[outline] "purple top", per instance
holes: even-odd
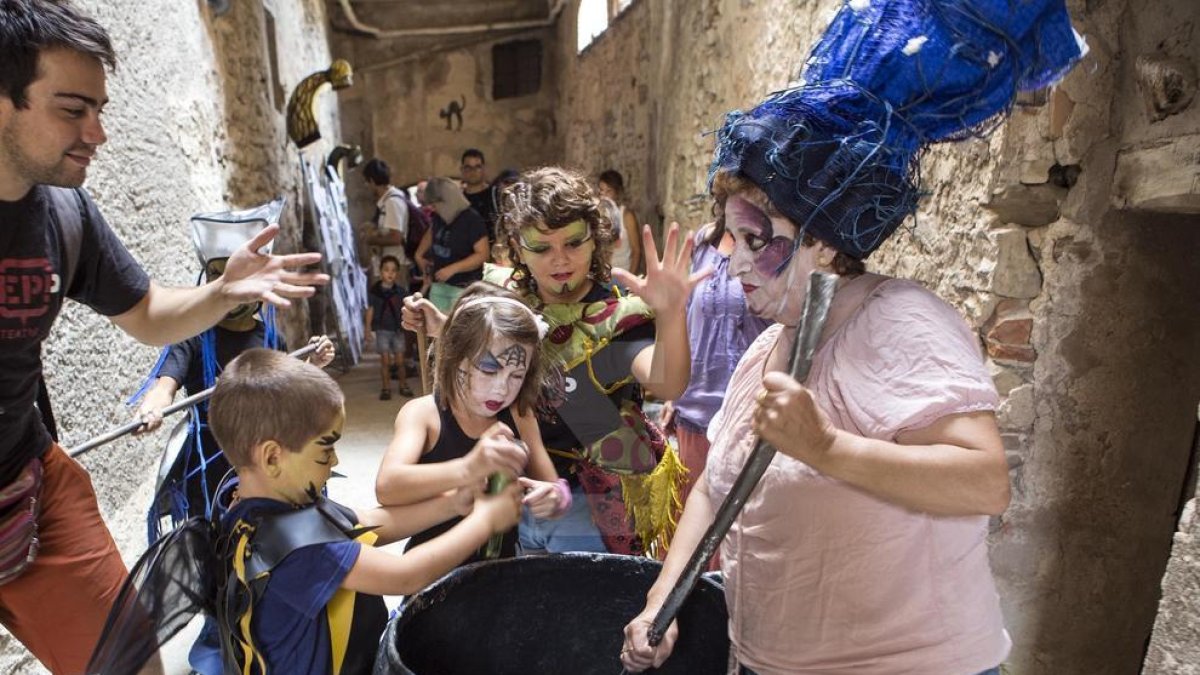
[[[695,237],[696,244],[692,260],[692,271],[713,267],[713,273],[697,287],[690,297],[687,309],[687,325],[691,355],[691,378],[687,389],[675,404],[677,421],[696,433],[705,433],[710,421],[722,404],[728,383],[736,365],[751,343],[772,322],[749,314],[741,284],[729,275],[729,257],[721,253],[716,247],[703,242],[701,235],[706,232],[703,228]]]

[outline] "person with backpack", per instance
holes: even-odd
[[[407,286],[408,280],[402,271],[409,267],[410,258],[406,255],[404,245],[409,226],[409,214],[408,201],[402,190],[391,184],[391,171],[389,165],[381,159],[373,158],[364,165],[363,172],[364,179],[376,198],[376,208],[371,222],[367,227],[363,239],[371,250],[371,277],[378,280],[380,262],[384,256],[392,256],[401,262],[400,286]]]
[[[48,0],[0,0],[0,203],[0,281],[8,294],[0,305],[0,497],[0,530],[6,534],[0,553],[0,622],[52,673],[83,673],[127,572],[112,535],[102,518],[88,472],[63,451],[35,406],[42,369],[42,347],[66,298],[85,304],[142,343],[163,345],[182,341],[214,325],[239,305],[263,301],[287,308],[290,298],[309,297],[329,276],[296,270],[320,261],[320,254],[270,255],[258,252],[278,234],[278,224],[266,227],[229,257],[222,276],[202,286],[170,289],[153,282],[114,233],[82,186],[90,164],[107,138],[100,114],[108,99],[106,79],[117,58],[105,28],[67,3]]]

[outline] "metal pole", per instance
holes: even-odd
[[[776,454],[776,449],[760,439],[696,549],[653,621],[648,633],[649,644],[657,647],[713,555]],[[803,382],[807,377],[835,289],[838,276],[814,271],[810,277],[798,335],[789,362],[789,372],[794,379]]]
[[[137,430],[143,423],[139,420],[135,420],[97,436],[67,451],[70,457],[76,458],[91,450]],[[212,396],[215,386],[188,397],[163,409],[163,418],[206,400]],[[303,358],[314,352],[317,347],[317,342],[290,353],[290,357]]]

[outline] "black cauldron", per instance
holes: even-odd
[[[623,671],[619,659],[624,627],[643,607],[647,592],[661,570],[661,563],[647,559],[616,555],[571,553],[478,563],[461,567],[410,599],[390,622],[381,642],[374,670],[375,675],[589,674],[618,675]],[[671,657],[656,673],[725,674],[728,660],[727,614],[722,586],[712,578],[702,578],[679,614],[680,635]]]

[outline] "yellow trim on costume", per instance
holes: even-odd
[[[267,671],[264,658],[254,646],[250,639],[253,602],[247,603],[247,609],[239,620],[241,631],[237,638],[243,648],[242,669],[243,675],[252,675],[254,662],[258,662],[260,674],[265,675]],[[249,584],[246,578],[245,561],[248,557],[246,549],[254,529],[239,523],[243,527],[241,537],[238,541],[233,560],[233,567],[238,580],[249,593]]]
[[[606,395],[611,395],[622,387],[634,381],[634,378],[632,374],[615,382],[615,383],[607,387],[600,383],[594,371],[592,361],[592,357],[595,352],[606,347],[609,342],[608,338],[601,338],[595,351],[593,349],[593,344],[590,340],[584,339],[584,360],[586,361],[589,377],[596,389]]]
[[[332,673],[336,675],[340,674],[346,655],[351,634],[355,603],[357,592],[343,587],[337,590],[327,605],[326,612],[331,642],[331,659]],[[353,540],[365,546],[373,546],[378,539],[378,535],[372,530],[359,535]]]

